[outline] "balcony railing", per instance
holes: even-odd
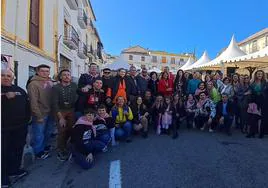
[[[78,16],[77,18],[79,26],[83,29],[87,29],[86,28],[88,24],[88,18],[85,12],[82,8],[79,8],[78,11]]]
[[[87,57],[87,47],[81,40],[79,43],[78,54],[77,55],[82,59],[86,59]]]
[[[70,9],[75,10],[79,9],[78,8],[78,0],[66,0],[67,3],[70,8]]]
[[[79,42],[79,36],[77,32],[76,31],[73,26],[69,25],[66,24],[64,27],[64,36],[63,41],[69,48],[74,50],[78,48]]]

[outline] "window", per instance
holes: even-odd
[[[71,60],[70,60],[64,56],[62,55],[60,55],[60,64],[59,71],[64,70],[62,69],[66,69],[71,70]]]
[[[252,52],[256,52],[258,50],[257,47],[257,40],[255,40],[254,42],[253,40],[252,47]]]
[[[167,58],[163,56],[162,57],[162,63],[167,63]]]
[[[145,57],[143,55],[141,58],[141,61],[145,61]]]
[[[29,42],[34,45],[39,47],[39,15],[39,7],[40,3],[39,0],[31,0],[30,7],[30,11],[29,30]]]
[[[133,56],[131,55],[129,55],[129,60],[133,60]]]
[[[156,63],[157,61],[157,56],[152,56],[152,62]]]
[[[180,58],[179,65],[185,64],[184,63],[184,59],[182,58]]]
[[[175,58],[173,56],[171,59],[171,63],[170,61],[171,64],[175,64]]]

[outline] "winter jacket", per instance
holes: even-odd
[[[27,88],[29,96],[31,108],[32,115],[38,119],[42,119],[46,116],[50,114],[52,110],[52,91],[53,83],[51,79],[50,78],[46,79],[39,76],[35,75],[31,80]]]
[[[13,130],[22,127],[26,127],[30,119],[30,114],[31,114],[30,110],[30,106],[28,96],[24,90],[17,86],[13,85],[11,86],[1,86],[1,110],[2,108],[1,117],[1,127],[2,131],[11,130]],[[15,92],[16,96],[14,98],[8,99],[5,94],[8,92]]]
[[[74,109],[77,98],[77,94],[76,93],[77,89],[77,85],[75,83],[71,83],[71,84],[67,86],[63,86],[62,84],[58,84],[54,86],[53,85],[52,92],[53,92],[52,99],[53,99],[52,103],[53,109],[55,113],[65,111],[75,110]]]
[[[143,96],[144,96],[146,89],[147,91],[148,85],[149,76],[146,78],[145,78],[140,75],[139,74],[136,78],[138,86],[139,92],[140,95]]]
[[[173,94],[174,88],[174,84],[172,79],[168,79],[168,80],[161,79],[158,84],[158,92],[165,96],[171,96]],[[173,89],[171,91],[167,91],[168,87],[169,88]]]
[[[223,102],[221,101],[219,102],[218,103],[216,107],[216,118],[218,118],[218,119],[222,117],[223,115]],[[229,116],[233,116],[234,115],[233,108],[233,104],[230,100],[229,102],[228,100],[226,108],[227,113]]]
[[[126,121],[130,121],[133,120],[133,114],[131,108],[126,105],[122,108],[123,107],[117,108],[119,107],[115,106],[111,109],[111,115],[113,119],[115,122],[115,124],[122,124],[126,122]],[[124,115],[124,111],[128,112],[128,116],[127,117]]]
[[[217,89],[214,87],[213,88],[210,92],[209,95],[210,98],[215,104],[221,100],[221,96]]]
[[[198,87],[198,84],[202,81],[198,79],[192,79],[188,81],[187,90],[187,94],[195,94],[195,92]]]

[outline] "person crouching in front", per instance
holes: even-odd
[[[72,128],[71,139],[72,149],[71,147],[72,152],[72,156],[74,159],[74,161],[84,169],[88,169],[92,167],[93,161],[93,154],[97,152],[106,152],[107,150],[107,143],[104,142],[99,139],[98,140],[96,128],[93,124],[94,118],[94,113],[92,110],[88,110],[85,114],[84,116],[80,117]]]
[[[233,120],[233,118],[234,114],[232,108],[233,110],[233,104],[229,99],[227,94],[225,93],[223,93],[222,96],[222,100],[218,102],[217,106],[216,107],[216,122],[218,123],[220,131],[222,129],[224,129],[229,136],[231,135],[231,127]]]
[[[116,103],[112,109],[111,110],[111,115],[113,119],[115,122],[115,138],[119,140],[124,139],[126,139],[126,142],[131,142],[131,137],[130,139],[132,129],[132,125],[131,121],[133,120],[133,115],[130,107],[127,105],[125,100],[124,97],[120,96],[119,95],[116,99]]]

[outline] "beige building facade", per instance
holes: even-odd
[[[194,54],[190,53],[180,54],[170,53],[162,51],[158,51],[142,48],[144,47],[138,46],[134,46],[123,50],[120,56],[122,60],[128,62],[128,63],[137,67],[140,68],[146,67],[148,69],[157,68],[161,70],[166,66],[168,66],[172,72],[175,72],[180,69],[180,67],[184,65],[190,57],[194,59],[196,59],[195,58]]]

